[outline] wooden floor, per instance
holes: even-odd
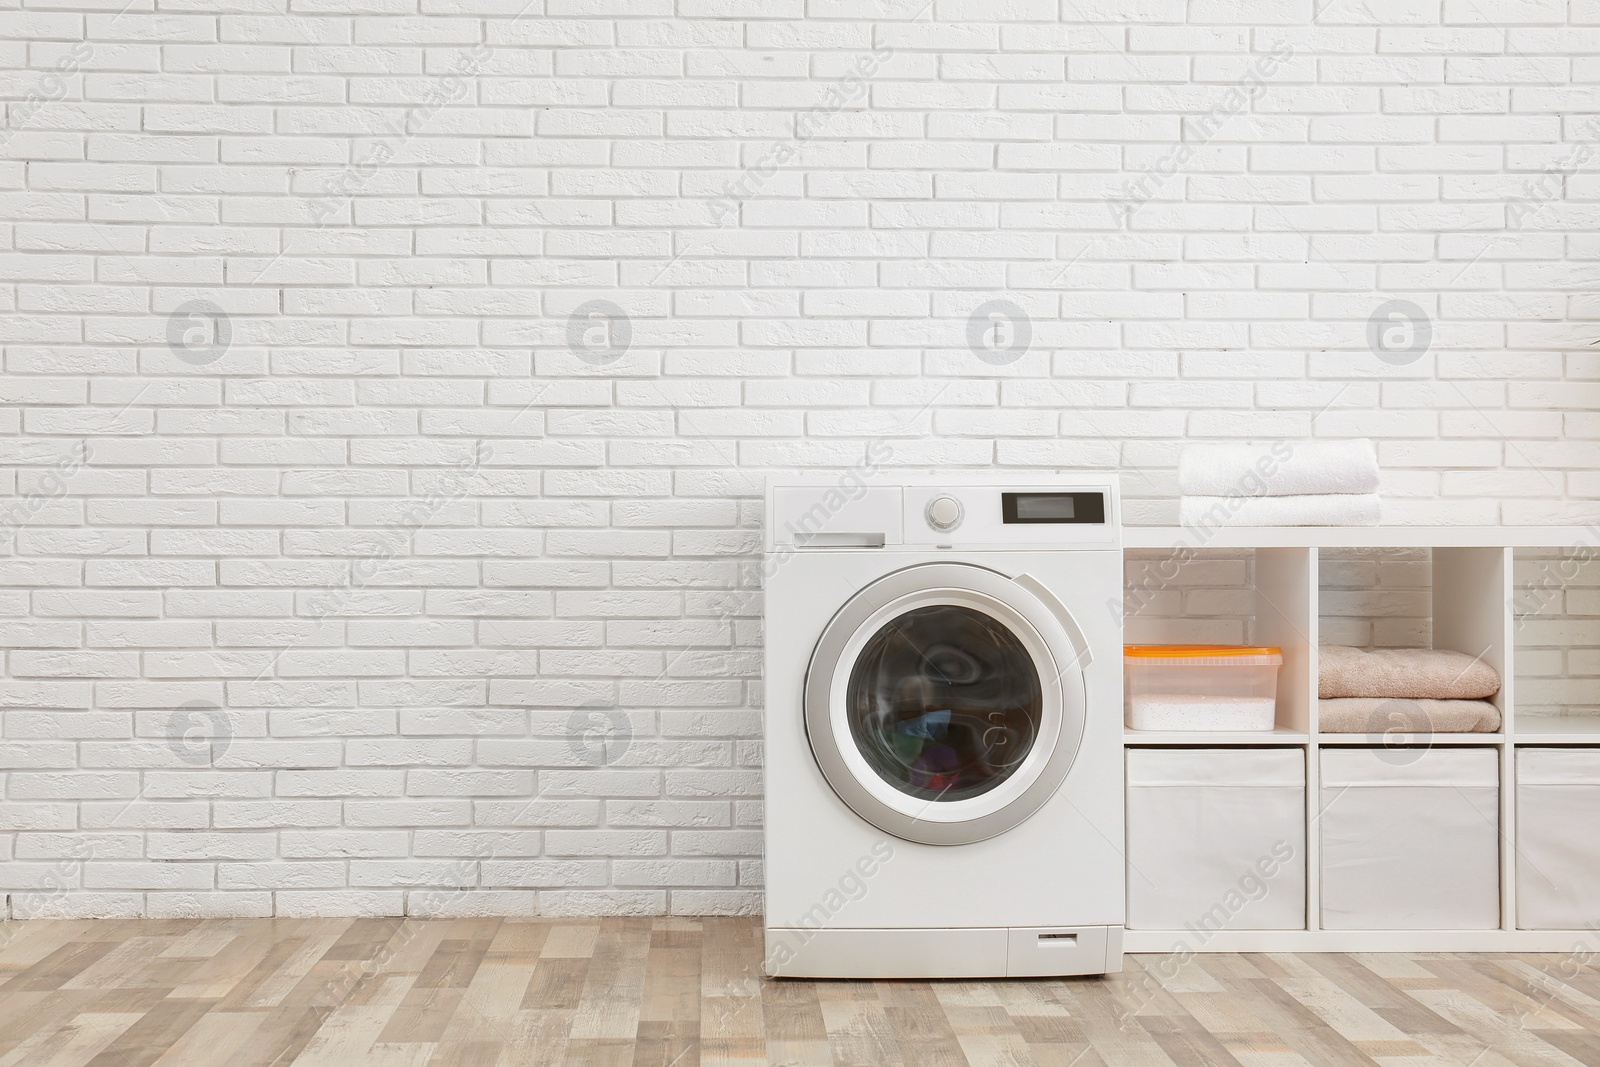
[[[745,918],[561,921],[278,920],[23,921],[0,926],[0,1067],[240,1067],[334,1065],[441,1067],[556,1064],[690,1066],[699,1064],[978,1065],[1105,1065],[1469,1064],[1484,1067],[1600,1063],[1600,975],[1584,957],[1497,955],[1213,955],[1184,963],[1157,956],[1129,957],[1125,973],[1104,979],[908,982],[773,982],[760,978],[759,927]]]

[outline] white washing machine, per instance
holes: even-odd
[[[1122,722],[1120,502],[1115,474],[1082,472],[1025,482],[958,473],[877,485],[856,475],[772,477],[768,482],[765,575],[765,796],[766,970],[773,976],[881,978],[1096,974],[1120,970],[1125,904]]]

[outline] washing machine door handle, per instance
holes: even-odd
[[[1073,662],[1062,666],[1062,674],[1075,666],[1080,670],[1092,663],[1092,655],[1088,641],[1074,618],[1057,596],[1046,586],[1032,575],[1024,573],[1015,576],[1012,580],[1042,602],[1060,624],[1074,647],[1075,655]]]

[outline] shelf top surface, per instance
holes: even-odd
[[[1466,526],[1288,527],[1234,527],[1124,526],[1123,533],[1124,548],[1141,549],[1204,549],[1294,547],[1502,547],[1551,548],[1600,546],[1600,522],[1587,526]]]
[[[1309,733],[1280,726],[1271,731],[1141,731],[1125,728],[1123,740],[1126,747],[1169,746],[1227,747],[1258,745],[1303,745],[1314,741],[1321,747],[1370,746],[1376,743],[1371,736],[1357,733]],[[1516,743],[1523,745],[1579,745],[1600,746],[1600,715],[1571,716],[1530,715],[1516,720]],[[1501,745],[1511,740],[1504,732],[1490,733],[1454,733],[1438,734],[1418,742],[1419,748],[1434,745]]]
[[[1309,739],[1307,733],[1280,726],[1271,730],[1249,731],[1153,731],[1124,728],[1124,742],[1128,745],[1266,745],[1303,743]]]
[[[1600,716],[1557,716],[1530,715],[1517,717],[1515,728],[1519,741],[1527,743],[1562,744],[1600,744]]]
[[[1304,745],[1314,740],[1322,747],[1338,747],[1342,746],[1373,747],[1383,744],[1371,734],[1349,733],[1319,733],[1315,735],[1279,727],[1272,731],[1139,731],[1125,728],[1123,738],[1125,747],[1164,746],[1191,746],[1204,747],[1264,745],[1293,746]],[[1505,733],[1438,733],[1419,740],[1415,747],[1428,747],[1432,745],[1497,745],[1507,741]],[[1600,742],[1600,737],[1590,734],[1587,739],[1589,743]],[[1541,743],[1553,743],[1543,734],[1538,734]]]

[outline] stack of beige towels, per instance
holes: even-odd
[[[1400,715],[1412,726],[1436,733],[1497,732],[1502,721],[1499,709],[1491,702],[1502,686],[1498,672],[1480,659],[1457,652],[1431,649],[1393,648],[1366,650],[1350,646],[1328,645],[1319,649],[1319,720],[1322,733],[1362,733],[1382,731]]]

